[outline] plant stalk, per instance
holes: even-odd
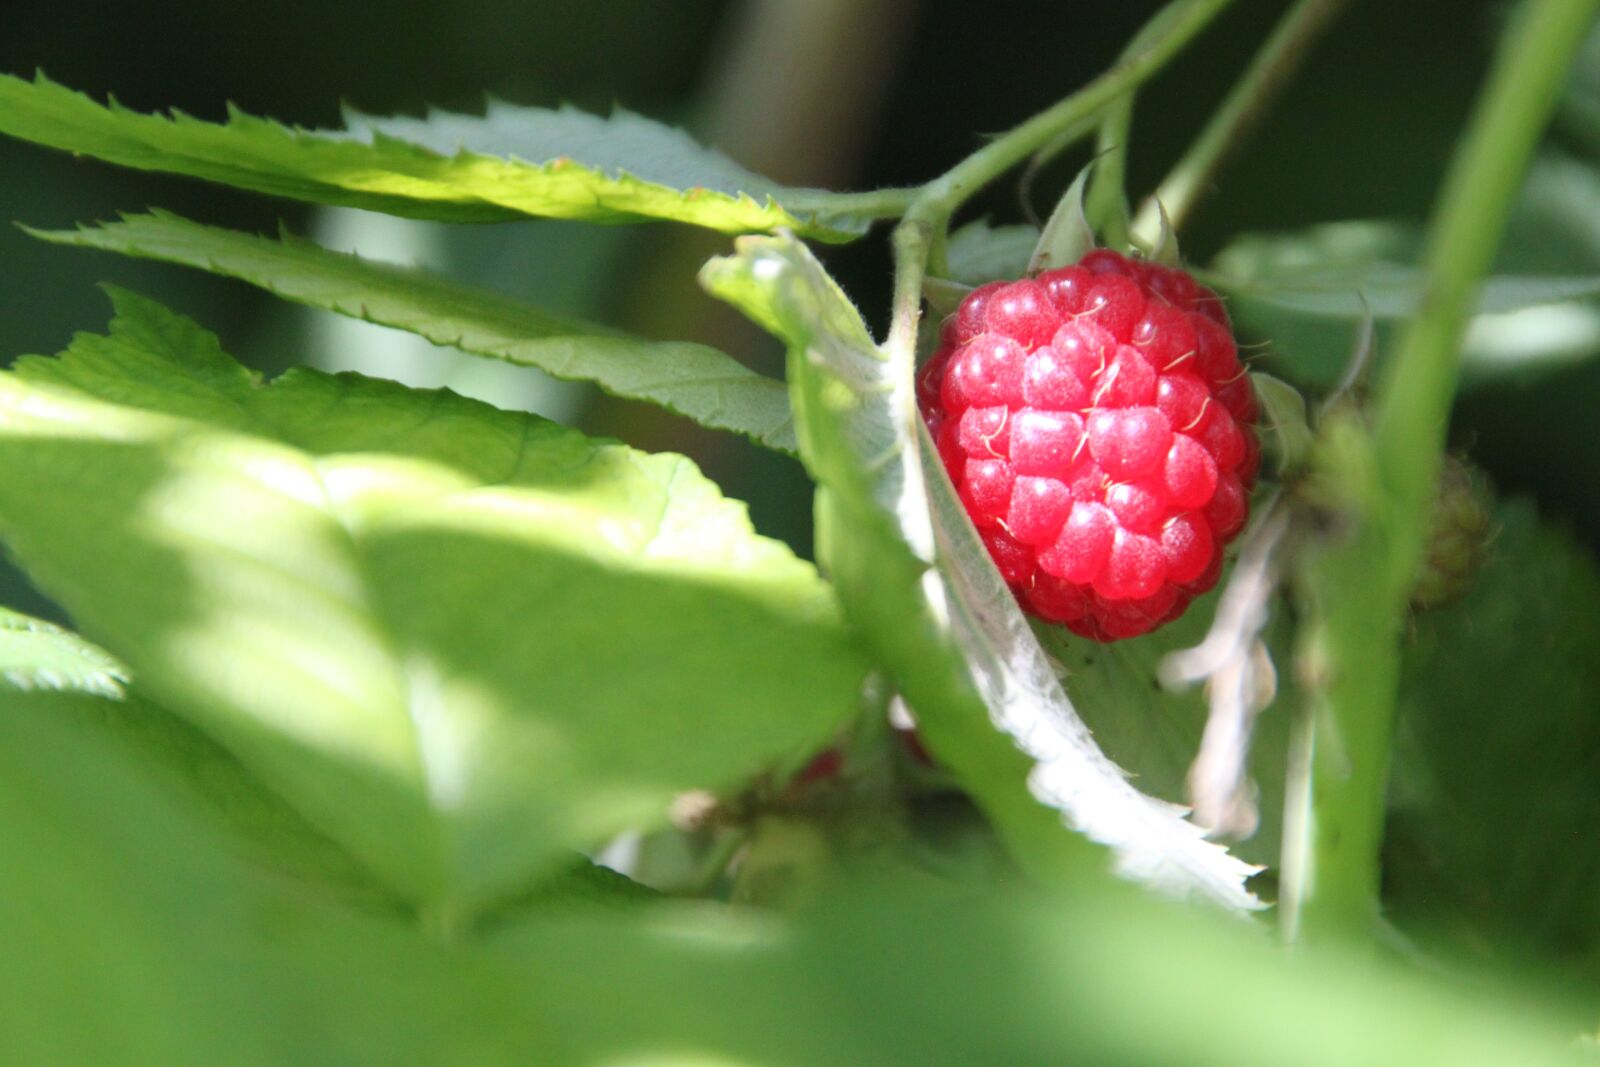
[[[1098,125],[1093,170],[1085,203],[1087,217],[1109,247],[1126,248],[1129,242],[1131,215],[1126,189],[1126,168],[1134,105],[1134,93],[1130,91],[1107,106]],[[1124,59],[1143,50],[1168,31],[1173,20],[1183,14],[1181,8],[1170,4],[1149,21],[1132,39],[1118,58]]]
[[[1097,135],[1094,168],[1084,206],[1088,219],[1108,247],[1125,249],[1129,243],[1131,213],[1126,191],[1127,144],[1131,135],[1134,97],[1129,93],[1107,107]]]
[[[1153,246],[1160,232],[1160,212],[1163,205],[1174,230],[1180,230],[1227,159],[1249,135],[1293,75],[1309,49],[1349,0],[1298,0],[1282,18],[1241,77],[1189,149],[1150,197],[1143,201],[1132,226],[1133,237],[1147,247]]]
[[[889,359],[903,363],[908,378],[913,364],[921,288],[930,254],[942,246],[950,218],[957,208],[991,181],[1072,129],[1091,130],[1094,116],[1153,76],[1212,21],[1233,0],[1177,0],[1155,16],[1161,30],[1141,49],[1133,49],[1108,70],[1086,86],[1000,136],[918,190],[894,236],[896,277],[892,320],[887,345]]]
[[[1316,614],[1304,645],[1314,684],[1310,837],[1305,883],[1295,895],[1285,924],[1309,941],[1371,935],[1379,907],[1380,852],[1385,812],[1385,796],[1399,676],[1399,641],[1409,587],[1423,551],[1425,528],[1459,371],[1460,340],[1477,292],[1502,236],[1514,197],[1600,0],[1525,0],[1501,46],[1448,175],[1431,225],[1424,260],[1425,288],[1421,309],[1407,326],[1377,391],[1372,436],[1346,455],[1345,469],[1330,472],[1350,491],[1352,532],[1312,562],[1306,579]]]

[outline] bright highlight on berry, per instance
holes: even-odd
[[[1027,611],[1088,637],[1108,642],[1145,633],[1178,616],[1218,579],[1225,545],[1244,527],[1260,454],[1255,428],[1257,405],[1219,298],[1183,272],[1104,250],[1092,251],[1077,264],[1018,281],[989,283],[971,292],[944,324],[939,348],[918,374],[919,405],[952,480],[1002,574]]]

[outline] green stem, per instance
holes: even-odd
[[[1397,554],[1391,580],[1408,585],[1422,548],[1422,534],[1438,468],[1438,453],[1459,373],[1462,335],[1481,281],[1489,269],[1531,157],[1566,82],[1567,73],[1600,7],[1598,0],[1527,0],[1491,74],[1487,89],[1441,193],[1424,260],[1426,283],[1420,310],[1401,339],[1395,360],[1379,383],[1375,434],[1382,477],[1389,495],[1405,503],[1396,526]]]
[[[1242,143],[1286,84],[1313,43],[1349,0],[1297,0],[1261,47],[1253,61],[1184,156],[1158,187],[1141,205],[1133,225],[1133,236],[1148,247],[1154,244],[1161,228],[1158,204],[1163,205],[1174,229],[1181,228],[1229,155]]]
[[[1092,115],[1152,77],[1233,0],[1178,0],[1175,14],[1164,32],[1145,48],[1127,56],[1082,89],[1002,135],[923,188],[911,212],[920,208],[929,216],[947,215],[990,181],[1022,161],[1064,131]]]
[[[1108,106],[1099,128],[1094,168],[1084,206],[1087,218],[1109,247],[1127,249],[1130,235],[1130,209],[1126,191],[1127,145],[1131,135],[1134,95],[1130,93]]]
[[[1317,718],[1312,770],[1309,869],[1290,922],[1307,940],[1369,934],[1378,911],[1379,859],[1399,669],[1399,639],[1408,589],[1423,548],[1425,525],[1459,369],[1460,342],[1475,296],[1501,238],[1513,199],[1600,0],[1526,0],[1501,48],[1445,183],[1432,224],[1424,260],[1426,284],[1421,311],[1408,323],[1378,392],[1372,438],[1346,451],[1345,483],[1352,493],[1354,528],[1348,540],[1318,557],[1308,575],[1311,597],[1321,616],[1308,631],[1306,646]]]
[[[991,181],[1073,128],[1091,129],[1087,122],[1103,109],[1152,77],[1233,0],[1176,0],[1156,16],[1163,32],[1152,36],[1147,47],[1130,53],[1088,85],[995,139],[922,188],[907,210],[895,235],[896,271],[894,308],[887,348],[890,359],[904,364],[905,374],[909,377],[914,356],[921,287],[931,251],[941,246],[953,212]]]
[[[802,214],[811,209],[825,209],[831,213],[853,214],[870,219],[897,218],[903,216],[921,193],[923,186],[903,188],[888,188],[852,193],[826,193],[815,197],[807,196],[804,190],[795,190],[785,193],[784,202]]]
[[[1110,247],[1127,248],[1129,241],[1131,213],[1126,190],[1126,169],[1135,95],[1131,90],[1107,106],[1098,125],[1093,171],[1084,207],[1088,219]],[[1152,18],[1130,41],[1118,58],[1123,60],[1142,51],[1168,31],[1174,19],[1184,14],[1179,6],[1169,5]]]

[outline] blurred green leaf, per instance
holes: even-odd
[[[669,907],[602,920],[567,917],[534,920],[496,934],[489,948],[510,965],[523,967],[529,998],[547,1007],[557,1063],[683,1065],[878,1065],[1073,1064],[1119,1067],[1366,1067],[1381,1063],[1415,1067],[1546,1067],[1574,1062],[1561,1020],[1495,986],[1474,995],[1438,986],[1373,959],[1320,951],[1286,955],[1244,926],[1099,887],[1041,896],[936,894],[914,883],[842,891],[812,913],[787,921],[730,910],[712,913]]]
[[[1046,895],[952,893],[919,881],[843,888],[811,913],[794,916],[670,902],[635,911],[547,908],[476,943],[441,947],[394,923],[311,903],[243,866],[207,826],[137,773],[101,736],[26,704],[38,694],[0,694],[0,938],[0,1060],[23,1067],[69,1064],[459,1064],[850,1065],[1086,1063],[1118,1067],[1367,1067],[1372,1064],[1547,1067],[1571,1062],[1561,1018],[1493,985],[1468,994],[1371,959],[1309,950],[1288,957],[1247,928],[1094,884]]]
[[[1138,792],[1099,749],[1057,681],[1050,664],[973,530],[919,423],[908,369],[900,381],[848,300],[805,247],[787,238],[745,238],[734,256],[711,261],[701,275],[706,286],[788,341],[789,375],[803,458],[821,486],[818,499],[819,549],[849,613],[914,709],[928,745],[995,822],[1023,866],[1054,875],[1079,860],[1046,804],[1088,838],[1111,847],[1118,871],[1173,894],[1198,894],[1233,907],[1248,907],[1254,900],[1242,887],[1249,868],[1209,842],[1173,808]]]
[[[1589,33],[1573,67],[1567,90],[1559,104],[1556,117],[1557,128],[1570,135],[1593,154],[1600,158],[1600,26]]]
[[[81,335],[60,359],[26,358],[0,380],[0,527],[18,558],[91,634],[126,661],[143,691],[212,734],[322,829],[414,901],[458,909],[515,890],[570,853],[628,827],[656,822],[680,790],[733,785],[777,758],[820,744],[853,707],[863,667],[842,629],[828,588],[783,546],[753,535],[742,506],[724,499],[682,456],[651,456],[446,393],[297,369],[264,388],[195,324],[122,291],[110,337]]]
[[[1406,656],[1395,760],[1391,830],[1385,860],[1388,906],[1401,923],[1467,951],[1515,957],[1535,951],[1581,965],[1590,979],[1600,954],[1600,852],[1592,847],[1600,822],[1600,667],[1600,574],[1589,554],[1562,531],[1542,524],[1529,502],[1503,507],[1489,562],[1462,601],[1416,616]]]
[[[1217,257],[1215,271],[1208,277],[1230,295],[1309,316],[1358,320],[1368,315],[1381,320],[1411,316],[1421,304],[1423,275],[1416,266],[1389,257],[1411,246],[1408,230],[1384,223],[1333,223],[1288,235],[1248,235],[1235,241]],[[1600,273],[1577,276],[1491,276],[1484,285],[1478,299],[1478,314],[1497,313],[1600,296]]]
[[[234,758],[187,723],[126,688],[127,670],[102,650],[70,631],[0,608],[0,655],[13,665],[0,677],[0,714],[45,714],[112,740],[121,757],[182,798],[194,810],[205,812],[257,859],[276,871],[366,902],[391,905],[357,863],[258,782]]]
[[[0,685],[26,690],[63,690],[115,697],[121,695],[127,676],[126,668],[105,652],[74,634],[52,624],[0,607]]]
[[[964,285],[977,286],[994,280],[1019,278],[1027,271],[1030,258],[1040,237],[1039,228],[1027,224],[992,226],[987,220],[977,219],[962,226],[950,234],[946,255],[950,279]]]
[[[344,131],[309,131],[291,128],[232,109],[226,124],[211,124],[177,112],[169,116],[134,112],[111,101],[108,107],[39,76],[32,81],[0,74],[0,133],[130,167],[181,174],[283,197],[449,221],[494,221],[531,216],[626,222],[655,218],[691,223],[727,232],[765,231],[783,227],[826,240],[850,240],[866,230],[867,219],[833,210],[830,193],[781,187],[696,143],[683,132],[621,110],[608,119],[571,109],[556,111],[491,102],[483,117],[437,112],[424,119],[382,119],[351,113]]]
[[[560,379],[593,381],[612,395],[655,403],[714,428],[735,431],[769,447],[788,452],[796,450],[785,384],[752,372],[728,356],[706,346],[679,342],[648,342],[624,336],[604,327],[554,316],[499,294],[463,285],[417,270],[365,261],[356,256],[329,251],[286,234],[278,240],[204,226],[162,211],[75,231],[33,232],[45,240],[179,263],[250,282],[287,299],[419,334],[437,344],[538,368]]]
[[[1514,210],[1513,219],[1496,263],[1502,273],[1567,273],[1594,272],[1600,265],[1600,172],[1595,165],[1576,156],[1548,149],[1532,165]]]
[[[526,1001],[515,1006],[507,983],[460,953],[449,953],[399,926],[310,902],[302,892],[252,871],[229,842],[181,796],[159,787],[105,733],[59,713],[62,695],[0,690],[0,849],[7,855],[0,881],[0,1061],[21,1067],[98,1064],[159,1067],[222,1062],[236,1065],[540,1062],[546,1054]]]
[[[1294,233],[1244,235],[1222,250],[1205,280],[1228,296],[1230,311],[1244,333],[1271,342],[1270,357],[1296,380],[1315,386],[1331,386],[1348,360],[1360,323],[1369,317],[1379,324],[1379,353],[1385,350],[1387,329],[1416,312],[1422,298],[1422,275],[1414,263],[1420,247],[1420,230],[1402,223],[1358,221],[1325,224]],[[1593,219],[1600,200],[1600,175],[1576,161],[1553,155],[1540,160],[1531,172],[1494,274],[1485,283],[1463,344],[1463,385],[1468,388],[1511,377],[1527,377],[1589,359],[1600,353],[1600,233]]]

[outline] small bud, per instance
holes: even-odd
[[[1458,599],[1467,589],[1485,561],[1491,536],[1492,497],[1483,473],[1461,457],[1446,454],[1441,470],[1431,515],[1425,556],[1410,596],[1411,607],[1420,611],[1439,607]]]

